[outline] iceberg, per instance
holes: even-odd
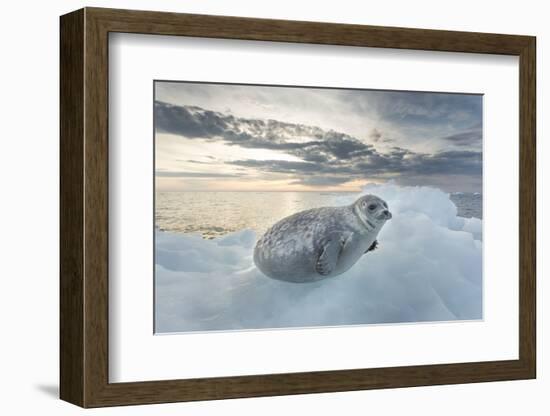
[[[196,234],[179,234],[156,230],[155,283],[155,333],[170,333],[354,325],[407,323],[482,319],[482,220],[475,218],[460,218],[448,193],[429,187],[404,187],[389,183],[365,186],[361,194],[373,193],[387,201],[394,218],[387,222],[378,237],[379,248],[365,255],[347,272],[337,277],[314,283],[296,284],[273,280],[265,276],[255,267],[252,256],[257,237],[253,230],[241,230],[217,239],[207,240]],[[349,204],[360,195],[340,196],[336,193],[334,206]]]

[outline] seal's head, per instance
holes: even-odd
[[[392,214],[389,210],[386,202],[377,196],[368,194],[361,197],[352,205],[355,213],[363,223],[368,230],[378,228],[384,224],[388,220],[392,218]]]

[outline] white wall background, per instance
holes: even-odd
[[[543,302],[550,297],[543,277],[543,240],[550,238],[550,228],[542,213],[550,204],[547,194],[541,194],[550,170],[541,166],[550,160],[550,147],[544,141],[543,122],[546,102],[550,101],[550,86],[545,75],[550,69],[546,63],[550,56],[550,30],[545,2],[532,0],[514,1],[478,1],[464,0],[457,2],[395,0],[386,2],[342,0],[334,1],[308,1],[286,0],[268,1],[234,0],[223,2],[212,0],[168,0],[80,1],[54,0],[47,2],[22,1],[4,3],[0,23],[2,52],[0,102],[2,126],[1,134],[0,173],[2,200],[0,207],[1,278],[0,311],[2,338],[0,345],[0,408],[3,414],[44,414],[67,415],[81,413],[81,409],[58,400],[58,70],[58,16],[83,6],[96,6],[303,20],[536,35],[538,39],[538,113],[539,213],[538,250],[539,360],[537,380],[345,393],[295,396],[91,410],[88,414],[198,415],[223,414],[295,414],[302,412],[320,414],[407,414],[411,415],[516,414],[543,415],[549,410],[550,362],[545,356],[548,334],[542,331],[549,313]]]

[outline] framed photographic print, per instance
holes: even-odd
[[[61,16],[61,399],[85,407],[154,403],[523,379],[536,377],[535,292],[535,159],[535,37],[90,8]]]

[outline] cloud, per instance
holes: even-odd
[[[239,160],[227,162],[227,163],[244,167],[259,168],[273,172],[283,173],[294,172],[306,173],[319,171],[319,166],[313,163],[281,160],[264,160],[248,159],[246,160]]]
[[[444,124],[463,125],[467,123],[473,124],[481,122],[482,95],[476,94],[461,94],[445,93],[398,91],[370,90],[372,91],[363,91],[359,94],[353,91],[342,91],[343,98],[361,112],[375,113],[381,119],[389,121],[397,121],[402,125],[417,125],[421,124],[434,126]]]
[[[369,135],[369,136],[374,142],[378,142],[382,136],[382,134],[376,129],[372,129]]]
[[[440,174],[444,173],[461,174],[471,174],[480,175],[482,168],[482,156],[480,152],[474,151],[447,151],[431,155],[423,155],[419,156],[414,167],[413,172],[423,174]]]
[[[156,171],[155,174],[156,177],[162,177],[185,178],[213,178],[234,177],[238,177],[243,176],[238,174],[224,173],[211,173],[193,172],[171,171]]]
[[[239,146],[245,148],[256,148],[278,150],[316,162],[332,159],[346,159],[358,156],[363,156],[373,152],[372,145],[364,143],[346,134],[333,131],[325,131],[317,127],[271,120],[252,119],[240,118],[192,106],[178,106],[156,101],[155,106],[155,120],[157,132],[175,134],[184,136],[188,138],[200,138],[210,140],[223,140],[226,144]]]
[[[355,179],[386,178],[402,179],[409,184],[417,178],[424,183],[427,177],[434,176],[447,177],[446,181],[439,177],[440,182],[452,183],[448,176],[481,177],[482,153],[471,148],[479,148],[481,143],[481,129],[472,129],[444,137],[443,140],[460,147],[471,147],[466,150],[451,150],[428,153],[416,152],[396,145],[382,152],[372,145],[347,134],[331,130],[324,130],[318,127],[272,120],[242,118],[193,106],[179,106],[157,101],[155,105],[156,131],[180,135],[190,139],[198,138],[209,141],[220,141],[227,145],[245,148],[277,150],[300,160],[270,160],[246,159],[227,161],[225,163],[268,173],[290,174],[296,183],[313,186],[341,184]],[[403,102],[398,106],[401,113],[411,116],[429,117],[409,102]],[[385,139],[383,133],[377,129],[373,129],[368,136],[375,142]],[[436,100],[432,105],[443,104],[442,100]],[[179,176],[190,175],[185,172],[178,172]],[[472,178],[468,183],[480,183]],[[206,165],[210,162],[199,162]],[[210,176],[217,177],[217,173]]]
[[[377,129],[372,129],[369,134],[368,137],[375,143],[390,143],[395,141],[392,138],[384,137],[382,133]]]
[[[375,153],[361,158],[355,158],[337,163],[317,163],[277,160],[260,160],[250,159],[227,162],[234,165],[259,169],[263,171],[282,173],[291,173],[298,176],[297,182],[308,185],[345,183],[353,179],[383,178],[392,177],[396,179],[409,176],[407,183],[410,184],[413,177],[435,175],[481,175],[482,163],[481,153],[472,151],[451,151],[432,154],[419,154],[399,148],[394,148],[390,153],[386,154]],[[319,179],[319,175],[328,175],[325,180]]]
[[[482,142],[482,133],[481,129],[477,129],[479,130],[474,130],[462,132],[447,136],[442,139],[447,141],[457,146],[466,147],[480,147]]]
[[[348,182],[352,179],[348,176],[329,176],[321,175],[323,176],[316,175],[312,176],[305,176],[293,182],[294,184],[298,184],[312,186],[331,186],[340,185]]]

